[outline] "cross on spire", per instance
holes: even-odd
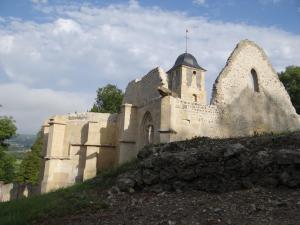
[[[188,29],[186,29],[186,38],[185,36],[186,42],[186,51],[185,51],[187,54],[188,44]]]

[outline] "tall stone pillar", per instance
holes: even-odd
[[[60,161],[68,159],[68,152],[64,150],[64,138],[66,126],[66,121],[62,118],[57,116],[49,120],[49,127],[43,131],[47,133],[48,130],[47,147],[45,150],[44,163],[43,179],[41,185],[41,192],[43,193],[51,191],[51,190],[66,186],[68,185],[68,172],[64,171],[61,165]]]
[[[175,132],[172,128],[172,122],[171,120],[173,116],[172,113],[172,109],[171,105],[172,101],[174,98],[171,96],[166,96],[162,98],[161,99],[161,113],[160,118],[161,116],[160,129],[159,131],[160,135],[160,143],[167,143],[171,141],[171,135],[175,133]]]
[[[98,122],[90,121],[88,124],[88,133],[87,142],[85,143],[86,149],[86,158],[84,171],[83,176],[83,180],[91,179],[92,178],[96,176],[97,172],[97,161],[99,152],[100,144],[100,139],[99,124]]]
[[[120,131],[119,152],[119,164],[129,161],[135,158],[137,154],[136,142],[137,134],[137,108],[131,104],[124,104],[122,107],[122,111],[120,117]]]
[[[41,130],[43,138],[43,145],[42,149],[41,156],[44,157],[46,156],[47,148],[48,138],[50,126],[48,122],[45,122],[43,125]]]
[[[66,125],[66,123],[64,119],[59,117],[55,117],[52,119],[50,119],[49,125],[50,125],[48,137],[48,141],[46,153],[46,158],[64,158],[67,156],[67,152],[64,151],[64,137]]]

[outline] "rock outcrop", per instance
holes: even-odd
[[[198,190],[210,192],[223,192],[249,188],[256,186],[263,186],[296,188],[300,186],[300,132],[281,135],[269,135],[246,138],[222,139],[196,138],[188,141],[176,142],[166,144],[147,146],[138,154],[138,165],[136,170],[121,175],[118,180],[118,186],[121,191],[148,190],[156,192],[169,191],[182,191],[188,189]]]

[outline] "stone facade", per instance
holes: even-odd
[[[192,55],[185,53],[178,57],[174,66],[166,73],[160,68],[155,68],[142,78],[130,82],[126,88],[121,114],[85,113],[51,117],[44,125],[44,142],[41,191],[46,192],[94,177],[98,170],[109,168],[121,163],[134,159],[143,146],[149,144],[165,143],[182,140],[198,136],[216,137],[220,138],[255,135],[260,133],[292,131],[300,129],[300,119],[292,105],[288,94],[268,60],[263,50],[251,41],[244,40],[237,45],[217,79],[214,85],[211,103],[206,104],[205,69],[199,66],[196,60]]]

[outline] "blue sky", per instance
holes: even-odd
[[[164,0],[96,1],[36,0],[0,0],[0,105],[0,115],[11,115],[16,119],[19,133],[35,133],[39,128],[45,119],[55,114],[65,114],[69,112],[87,111],[94,101],[96,89],[109,83],[115,84],[124,90],[129,81],[142,76],[155,67],[159,66],[166,71],[173,65],[177,56],[185,51],[185,28],[189,29],[189,50],[197,59],[200,65],[208,70],[206,76],[206,87],[209,96],[214,81],[225,64],[228,57],[238,42],[243,39],[253,40],[265,50],[275,70],[282,71],[287,65],[300,65],[300,0],[197,0],[184,0],[178,1]]]
[[[166,10],[172,10],[183,11],[192,16],[204,16],[212,20],[219,20],[225,22],[235,22],[261,26],[275,26],[284,30],[298,34],[300,34],[300,0],[203,0],[194,1],[192,0],[143,0],[139,1],[140,6],[151,7],[156,6]],[[43,22],[49,20],[44,15],[33,7],[33,1],[27,0],[0,0],[0,15],[3,17],[10,17],[8,16],[18,17],[25,19]],[[121,4],[127,1],[122,0],[89,0],[84,1],[76,0],[47,0],[47,4],[51,5],[66,4],[88,4],[102,7],[112,4]],[[44,2],[38,0],[35,2]]]

